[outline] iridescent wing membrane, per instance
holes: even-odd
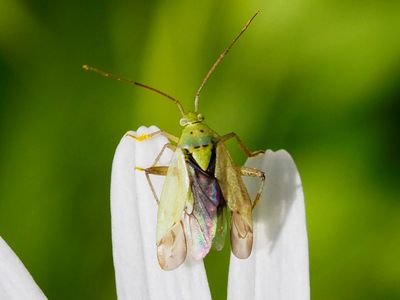
[[[187,161],[191,182],[191,188],[193,200],[192,209],[185,212],[188,214],[187,221],[188,219],[186,230],[189,242],[191,255],[196,259],[200,259],[206,256],[213,244],[217,250],[221,250],[225,239],[226,223],[221,223],[223,220],[223,212],[225,204],[223,195],[217,180],[214,175],[215,163],[215,153],[211,158],[207,171],[202,170],[190,155]]]

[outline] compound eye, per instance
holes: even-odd
[[[188,122],[187,119],[183,118],[181,119],[180,120],[180,125],[183,126],[187,125]]]
[[[203,115],[202,114],[198,114],[197,117],[198,121],[203,121],[204,119]]]

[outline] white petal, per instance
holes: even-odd
[[[228,294],[228,299],[256,299],[279,300],[306,300],[310,298],[309,279],[308,247],[305,216],[304,197],[300,178],[293,160],[285,150],[275,152],[269,151],[263,156],[247,160],[247,165],[265,171],[267,180],[263,195],[254,212],[254,239],[253,252],[247,260],[241,260],[231,255],[229,275]],[[250,193],[254,194],[258,185],[253,181],[246,180],[247,185]]]
[[[34,281],[32,277],[26,269],[23,264],[12,250],[0,236],[0,299],[5,300],[32,300],[47,299],[41,290]]]
[[[114,264],[116,276],[117,293],[120,300],[133,299],[210,299],[210,293],[204,267],[202,262],[187,261],[174,271],[163,271],[157,262],[156,245],[157,205],[150,189],[144,173],[139,171],[135,171],[134,167],[150,167],[162,147],[167,141],[164,137],[158,136],[149,140],[138,142],[129,137],[123,137],[116,151],[113,163],[111,191],[112,233]],[[164,179],[162,176],[152,176],[151,179],[159,196]],[[134,135],[146,134],[159,130],[153,126],[149,128],[142,127],[136,132],[129,132]],[[171,151],[167,149],[158,165],[167,165],[171,156]]]

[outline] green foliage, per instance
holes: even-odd
[[[293,156],[301,173],[306,197],[311,267],[312,299],[400,299],[400,246],[399,159],[400,1],[278,1],[125,1],[28,1],[0,0],[0,135],[0,233],[20,257],[50,299],[116,299],[112,261],[109,198],[110,171],[113,154],[120,137],[129,129],[154,124],[173,133],[179,134],[179,113],[174,105],[155,94],[82,72],[81,65],[86,63],[147,83],[181,99],[186,109],[193,105],[194,94],[206,72],[219,54],[256,10],[261,9],[260,15],[207,83],[200,101],[200,110],[210,126],[221,134],[235,130],[252,149],[287,149]],[[214,299],[225,299],[229,253],[225,248],[223,254],[213,253],[206,261]]]

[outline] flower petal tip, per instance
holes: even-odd
[[[19,300],[23,299],[36,300],[42,300],[47,299],[30,274],[18,257],[0,236],[0,299],[9,300]]]

